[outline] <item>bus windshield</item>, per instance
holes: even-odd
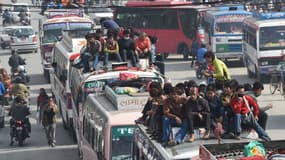
[[[219,23],[216,23],[215,28],[215,34],[242,34],[242,22],[223,22]]]
[[[43,39],[43,43],[56,43],[60,38],[62,34],[61,31],[67,29],[67,23],[52,23],[48,24],[44,24],[43,27],[44,36]]]
[[[264,27],[260,28],[260,50],[264,50],[281,49],[285,49],[285,26],[276,26],[272,27]]]
[[[131,159],[131,150],[133,138],[134,128],[134,126],[115,126],[111,128],[111,159],[114,160],[118,160],[127,159],[125,160]]]

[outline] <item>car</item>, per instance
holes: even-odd
[[[16,23],[20,21],[20,17],[18,16],[21,10],[25,11],[27,14],[29,21],[31,16],[30,9],[29,5],[30,6],[28,3],[15,3],[13,4],[12,4],[11,8],[11,12],[14,24],[15,23]]]
[[[14,26],[14,29],[12,33],[11,34],[11,43],[10,41],[11,50],[14,50],[18,52],[27,52],[31,51],[37,53],[37,52],[39,48],[38,40],[37,36],[37,32],[35,32],[32,26]]]
[[[8,26],[10,27],[4,27],[4,28],[0,30],[1,34],[0,35],[0,45],[2,49],[5,49],[10,47],[11,36],[10,38],[10,36],[13,31],[14,26],[13,28],[13,26]]]

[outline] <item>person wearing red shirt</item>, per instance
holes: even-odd
[[[149,62],[149,66],[153,65],[152,64],[151,55],[151,42],[149,38],[146,34],[145,32],[141,32],[139,35],[139,36],[135,41],[135,52],[137,57],[142,58],[148,58]]]
[[[235,125],[235,138],[240,139],[240,134],[242,129],[240,125],[244,124],[255,130],[260,138],[265,141],[271,141],[270,137],[268,135],[261,126],[257,123],[259,111],[258,109],[259,109],[258,105],[253,98],[248,95],[245,95],[245,93],[243,85],[238,85],[236,89],[236,91],[235,95],[231,101],[231,107],[234,113]],[[251,112],[249,108],[251,108],[249,106],[253,106],[253,113],[250,113]],[[249,115],[253,114],[253,116]]]

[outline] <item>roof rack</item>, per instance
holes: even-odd
[[[280,19],[285,18],[285,12],[271,12],[265,13],[253,12],[253,17],[261,20],[276,19]]]

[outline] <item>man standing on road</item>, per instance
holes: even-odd
[[[53,97],[50,97],[48,103],[44,109],[43,113],[42,122],[45,129],[46,136],[48,141],[48,144],[53,147],[55,147],[56,142],[55,138],[56,130],[56,113],[58,112],[58,108],[56,104],[54,102],[52,98]]]

